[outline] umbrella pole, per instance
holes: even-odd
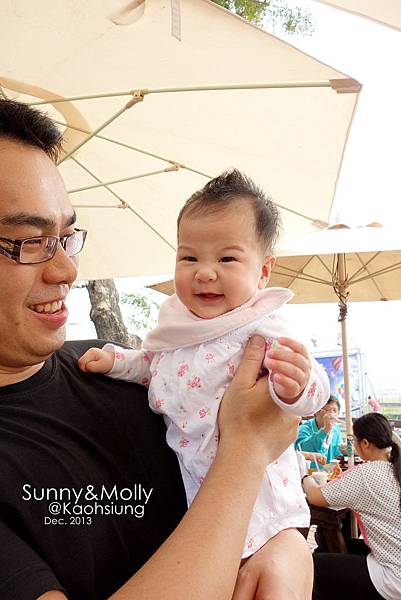
[[[353,466],[354,462],[352,438],[352,419],[349,386],[349,373],[348,350],[346,325],[347,307],[347,290],[348,284],[346,276],[346,259],[345,254],[338,254],[338,287],[340,302],[340,309],[339,320],[341,324],[342,347],[343,361],[344,387],[346,422],[347,446],[348,462],[349,466]]]
[[[340,302],[340,309],[339,320],[341,324],[342,347],[343,359],[344,391],[346,416],[347,449],[348,461],[348,468],[354,467],[353,439],[352,430],[352,418],[350,398],[349,387],[349,371],[348,350],[346,324],[347,308],[347,290],[348,284],[346,274],[346,259],[345,254],[338,254],[338,287]],[[355,517],[351,515],[351,537],[355,539],[358,538],[358,529]]]

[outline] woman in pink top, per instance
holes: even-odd
[[[364,540],[350,540],[349,554],[325,553],[314,553],[315,581],[314,600],[368,600],[372,599],[401,600],[401,453],[398,439],[394,435],[388,421],[382,414],[369,413],[356,420],[353,427],[356,452],[367,462],[350,469],[326,485],[319,487],[310,476],[304,474],[303,481],[304,489],[309,501],[316,506],[347,507],[354,511]]]

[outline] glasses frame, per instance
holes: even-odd
[[[3,241],[12,245],[12,246],[9,252],[0,245],[0,254],[20,264],[39,264],[47,262],[53,258],[56,252],[57,248],[59,242],[65,253],[66,251],[66,246],[68,239],[78,232],[81,232],[83,236],[82,245],[80,250],[70,255],[66,253],[69,257],[75,256],[81,252],[85,243],[87,234],[87,230],[81,229],[74,229],[73,233],[61,237],[55,236],[32,236],[19,240],[2,237],[0,235],[0,242]],[[52,254],[43,260],[32,262],[22,262],[20,259],[22,246],[24,242],[36,239],[47,239],[56,240]]]

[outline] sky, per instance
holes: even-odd
[[[363,86],[346,151],[336,194],[331,221],[355,226],[367,224],[373,221],[392,227],[401,221],[401,169],[400,159],[401,121],[400,115],[401,97],[401,78],[399,74],[399,60],[401,56],[401,33],[381,25],[310,0],[288,0],[292,4],[310,7],[315,23],[315,31],[311,37],[287,37],[286,41],[361,82]],[[350,303],[347,324],[350,348],[358,348],[363,352],[365,368],[374,391],[378,392],[383,388],[395,388],[401,391],[401,371],[398,362],[401,333],[401,300],[383,303]],[[340,351],[337,306],[333,304],[291,305],[286,308],[288,317],[301,338],[307,341],[316,340],[319,350]],[[90,308],[86,290],[73,290],[71,294],[68,333],[69,339],[94,337],[94,329],[88,317]],[[117,281],[118,291],[132,291],[142,284],[129,279]],[[399,279],[401,288],[401,271],[393,273]]]

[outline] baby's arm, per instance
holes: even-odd
[[[141,350],[124,349],[109,343],[101,349],[97,348],[90,348],[78,361],[79,366],[82,371],[87,372],[102,373],[114,378],[133,382],[148,386],[151,376],[150,366],[154,354]]]

